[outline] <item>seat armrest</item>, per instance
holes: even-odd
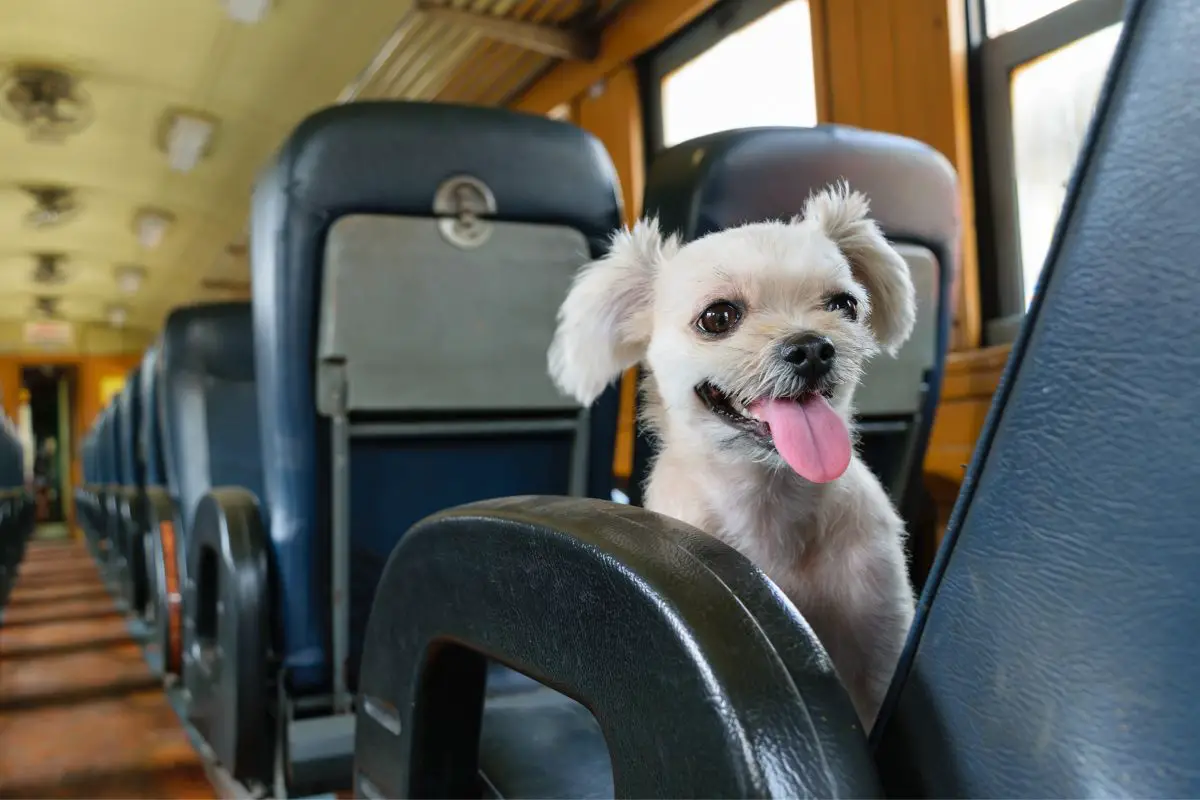
[[[271,786],[276,750],[278,646],[275,637],[276,604],[273,591],[270,540],[257,500],[251,492],[239,487],[216,487],[199,499],[188,539],[188,588],[183,609],[185,619],[184,650],[186,661],[184,676],[192,720],[215,754],[218,762],[244,785]]]
[[[858,719],[825,651],[793,605],[760,571],[734,550],[681,522],[635,507],[601,501],[550,497],[519,497],[468,504],[431,516],[412,527],[391,555],[378,588],[367,629],[361,672],[356,737],[357,796],[410,797],[478,796],[479,739],[489,657],[581,702],[597,719],[609,749],[616,797],[879,797],[880,789]]]

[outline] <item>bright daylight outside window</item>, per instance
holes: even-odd
[[[752,23],[728,36],[711,48],[666,76],[661,83],[663,144],[668,147],[699,136],[733,128],[776,125],[811,126],[817,123],[816,96],[809,8],[807,0],[791,0]]]
[[[1042,18],[1070,4],[1075,0],[985,0],[984,11],[988,36],[995,36],[1018,28]]]
[[[1011,77],[1011,95],[1013,150],[1018,206],[1018,219],[1025,306],[1029,304],[1051,242],[1072,172],[1120,32],[1120,23],[1098,31],[1013,70]]]

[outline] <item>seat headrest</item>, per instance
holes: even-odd
[[[117,402],[120,397],[113,397],[106,411],[106,427],[105,436],[106,458],[109,470],[109,483],[123,483],[123,473],[120,456],[120,419]]]
[[[164,370],[167,374],[192,373],[230,381],[251,381],[255,379],[253,327],[249,302],[229,302],[199,304],[177,308],[170,313],[164,325],[161,356]]]
[[[614,167],[603,146],[594,137],[573,125],[502,109],[441,104],[390,101],[357,103],[330,107],[310,116],[296,128],[260,179],[256,195],[272,191],[288,197],[293,214],[297,208],[330,221],[349,212],[433,217],[432,203],[436,192],[448,178],[464,173],[484,182],[494,195],[497,219],[571,226],[591,237],[607,237],[619,215],[620,203]],[[256,209],[265,203],[256,197]]]
[[[663,152],[654,162],[647,177],[645,216],[657,216],[664,230],[678,232],[686,241],[739,224],[789,218],[801,212],[809,194],[842,179],[869,198],[872,216],[891,240],[908,240],[950,254],[958,237],[959,207],[955,171],[947,159],[931,147],[907,137],[838,125],[824,125],[811,128],[766,127],[726,131],[688,141]]]
[[[126,482],[137,482],[139,475],[137,452],[137,440],[140,424],[140,365],[134,367],[127,376],[124,386],[115,399],[117,411],[120,417],[120,426],[119,457],[121,461],[122,476]]]
[[[146,482],[151,485],[161,485],[165,480],[165,472],[162,464],[161,433],[159,411],[158,372],[159,352],[162,342],[155,342],[144,354],[140,369],[140,378],[138,390],[140,394],[141,412],[139,439],[144,465]]]

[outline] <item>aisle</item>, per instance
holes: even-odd
[[[124,618],[102,583],[98,569],[81,543],[37,541],[31,543],[17,584],[0,621],[0,798],[215,798],[199,758],[127,629]]]

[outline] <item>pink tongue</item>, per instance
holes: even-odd
[[[817,483],[829,482],[841,476],[848,467],[851,456],[850,438],[846,426],[824,397],[818,394],[808,395],[802,402],[783,399],[758,400],[749,409],[755,416],[768,424],[776,449],[796,473],[808,480]]]

